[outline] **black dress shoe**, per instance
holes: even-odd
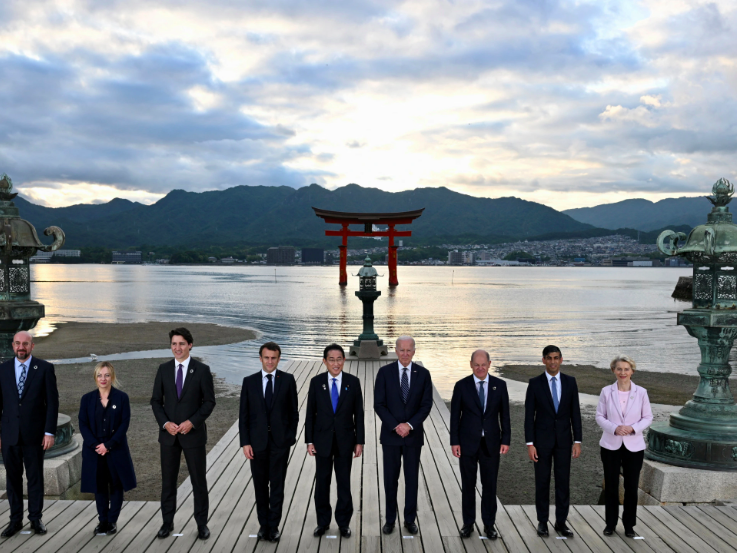
[[[21,530],[23,526],[23,522],[13,522],[11,521],[4,531],[0,535],[3,538],[7,538],[11,537]]]
[[[30,526],[34,533],[40,535],[44,535],[48,532],[45,526],[41,520],[37,520],[35,521],[30,521]]]
[[[414,535],[418,533],[418,528],[415,522],[406,522],[405,521],[404,526],[407,530],[409,533]]]
[[[281,536],[281,532],[276,528],[270,530],[269,534],[269,538],[268,538],[270,542],[278,542]]]
[[[629,538],[633,538],[637,535],[636,534],[633,527],[625,527],[625,536]]]
[[[539,522],[537,528],[537,534],[542,537],[548,537],[549,535],[548,527],[546,522]]]
[[[173,523],[164,523],[161,527],[157,534],[157,538],[163,539],[164,538],[168,537],[173,530],[174,528]]]
[[[94,531],[94,535],[102,534],[106,534],[108,530],[109,526],[107,521],[101,521],[96,527]]]
[[[266,540],[269,539],[269,527],[265,526],[261,526],[257,534],[258,539],[262,540]]]
[[[313,533],[314,537],[319,537],[323,535],[329,528],[329,526],[317,525]]]
[[[498,538],[498,534],[494,527],[495,526],[486,526],[488,525],[484,526],[484,532],[486,536],[487,537],[492,540],[496,539]]]
[[[606,526],[603,531],[603,534],[607,536],[609,536],[613,535],[614,531],[614,527],[608,526]]]
[[[198,528],[198,539],[205,540],[207,540],[210,536],[210,532],[207,526],[208,525],[199,525]]]
[[[564,523],[555,523],[554,527],[556,531],[566,538],[570,538],[574,536],[574,533],[567,527],[566,523],[562,522]]]
[[[108,527],[106,533],[106,535],[111,535],[116,533],[117,531],[117,527],[115,523],[108,523]]]
[[[474,528],[474,524],[465,524],[460,528],[459,532],[461,537],[464,538],[469,538]]]
[[[391,534],[394,530],[395,524],[393,523],[385,523],[382,529],[383,534],[387,534],[385,535]]]
[[[340,534],[343,538],[347,538],[351,537],[351,529],[348,525],[344,527],[340,527]]]

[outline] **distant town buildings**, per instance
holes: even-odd
[[[68,258],[73,259],[81,257],[81,250],[69,250],[61,249],[54,252],[45,252],[39,251],[28,260],[32,263],[49,263],[53,257],[62,258]]]
[[[142,251],[127,252],[112,251],[112,264],[142,264]]]
[[[290,246],[280,246],[278,247],[272,247],[267,250],[267,264],[274,265],[291,265],[295,263],[295,248]]]
[[[448,252],[448,262],[447,260],[448,265],[463,265],[463,253],[457,250],[453,250]]]
[[[301,252],[301,259],[303,264],[314,265],[320,265],[324,263],[324,250],[319,248],[303,248]]]

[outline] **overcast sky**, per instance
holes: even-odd
[[[538,1],[228,0],[92,0],[0,1],[0,168],[30,200],[52,206],[108,200],[117,196],[150,204],[174,188],[203,191],[245,184],[301,187],[314,182],[332,189],[350,182],[391,191],[442,186],[480,197],[518,196],[563,210],[639,197],[651,199],[706,193],[720,176],[736,182],[737,146],[736,1]]]

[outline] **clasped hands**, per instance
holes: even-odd
[[[188,419],[179,425],[171,422],[167,422],[164,427],[166,431],[172,435],[183,434],[187,434],[193,429],[193,425]]]
[[[403,438],[409,436],[411,429],[412,431],[411,426],[407,423],[400,423],[399,425],[395,427],[394,431]]]
[[[632,426],[622,425],[618,425],[614,433],[615,435],[624,436],[630,435],[634,433],[634,430]]]

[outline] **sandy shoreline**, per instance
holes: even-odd
[[[231,344],[256,339],[257,333],[253,330],[222,326],[209,323],[171,322],[110,323],[66,322],[59,323],[56,330],[47,336],[35,338],[34,355],[44,359],[57,359],[87,357],[91,354],[100,355],[107,355],[137,351],[169,349],[169,331],[177,327],[186,327],[193,335],[194,347]]]

